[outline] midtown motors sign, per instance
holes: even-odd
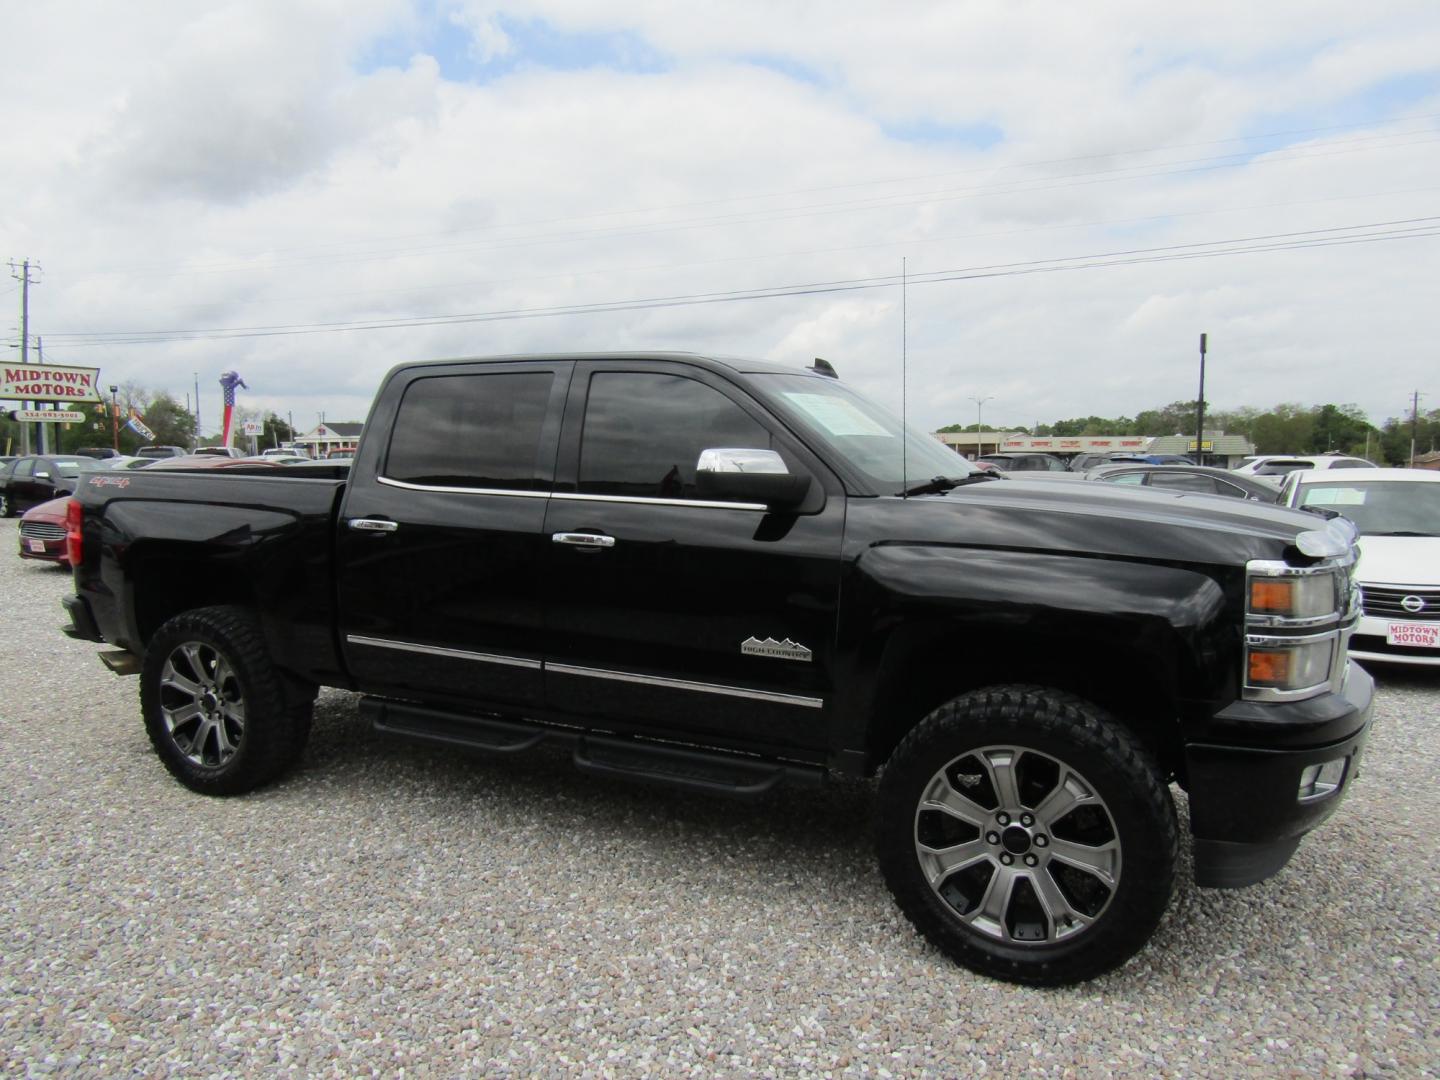
[[[59,402],[102,402],[97,386],[99,369],[52,365],[34,366],[6,366],[0,366],[0,400],[48,401]]]

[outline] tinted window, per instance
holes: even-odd
[[[536,490],[546,486],[549,471],[541,461],[541,438],[554,375],[550,372],[499,372],[419,378],[407,387],[397,413],[384,473],[389,479],[434,486]]]
[[[657,498],[695,498],[695,465],[701,451],[708,448],[772,448],[768,432],[724,394],[691,378],[666,374],[629,372],[597,372],[591,376],[582,436],[579,482],[580,493]]]
[[[1146,479],[1144,473],[1137,472],[1104,476],[1100,478],[1106,482],[1123,484],[1135,486],[1142,485]]]
[[[23,458],[15,463],[13,475],[16,479],[30,478],[33,474],[36,459],[32,458]]]

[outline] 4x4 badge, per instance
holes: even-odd
[[[810,649],[787,638],[782,643],[768,637],[762,641],[752,636],[742,643],[741,650],[743,654],[810,662],[813,654]]]

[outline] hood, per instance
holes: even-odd
[[[1317,515],[1253,501],[1213,495],[1128,488],[1090,481],[1062,479],[1021,483],[1005,480],[974,481],[943,495],[850,501],[849,522],[861,529],[855,539],[871,543],[928,543],[1183,563],[1209,563],[1237,566],[1253,558],[1283,559],[1300,533],[1326,529],[1326,520]]]
[[[1356,577],[1362,582],[1378,585],[1440,587],[1440,537],[1415,537],[1361,536],[1359,543],[1361,555]]]
[[[22,515],[21,521],[42,521],[64,525],[66,521],[66,513],[67,505],[71,500],[71,495],[64,495],[33,507]]]

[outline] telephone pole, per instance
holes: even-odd
[[[28,366],[28,304],[29,286],[39,282],[31,276],[32,264],[26,259],[18,266],[12,259],[9,263],[13,276],[21,282],[21,302],[20,357],[22,366]],[[30,437],[28,423],[21,423],[23,453],[27,456],[30,452]],[[45,432],[42,424],[39,435],[41,453],[45,453]],[[22,402],[22,408],[33,407],[33,402]],[[37,264],[33,269],[37,272],[41,269]]]
[[[1416,454],[1416,446],[1418,430],[1418,401],[1421,393],[1417,390],[1412,393],[1412,437],[1410,447],[1409,461],[1407,463],[1407,467],[1413,468]]]

